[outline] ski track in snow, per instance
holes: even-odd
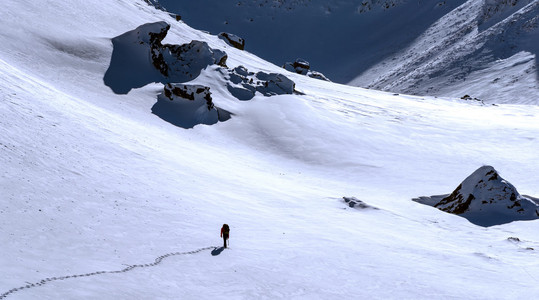
[[[10,295],[14,293],[22,290],[36,287],[44,285],[50,282],[69,279],[72,278],[86,277],[104,274],[113,274],[124,273],[132,270],[136,268],[143,268],[156,266],[160,264],[165,258],[172,256],[176,256],[194,254],[207,250],[219,248],[214,246],[209,247],[201,248],[196,250],[185,252],[176,252],[170,253],[160,256],[155,259],[153,263],[131,265],[121,270],[111,271],[100,271],[89,273],[75,275],[71,275],[58,277],[54,277],[46,278],[38,282],[32,283],[16,288],[14,288],[0,295],[0,299],[4,299]]]

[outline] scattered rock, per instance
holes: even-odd
[[[471,96],[470,96],[466,94],[467,95],[465,95],[462,97],[460,98],[463,100],[472,101],[476,101],[483,102],[482,100],[474,97],[473,99]]]
[[[233,96],[240,100],[248,100],[252,99],[257,91],[265,96],[269,96],[287,94],[291,94],[294,92],[295,84],[294,82],[282,74],[258,72],[259,73],[249,72],[244,66],[240,66],[228,71],[227,75],[228,79],[227,89]]]
[[[361,200],[358,199],[354,197],[343,197],[344,202],[348,204],[348,206],[352,208],[363,209],[372,209],[377,210],[379,209],[375,207],[367,204]]]
[[[310,70],[310,63],[305,60],[298,58],[294,63],[286,62],[282,67],[288,71],[293,72],[313,78],[314,78],[326,81],[330,81],[328,78],[321,73],[316,71]]]
[[[172,13],[169,13],[170,16],[174,18],[175,18],[176,21],[181,21],[182,19],[181,15],[176,14]]]
[[[245,46],[245,40],[242,38],[236,35],[224,32],[220,32],[222,33],[219,33],[218,37],[223,40],[228,44],[240,50],[244,50]]]
[[[380,9],[387,10],[391,8],[393,8],[397,6],[403,2],[403,0],[362,0],[357,10],[360,14],[368,12],[375,9]]]

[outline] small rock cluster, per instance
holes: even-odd
[[[293,94],[295,86],[294,82],[282,74],[274,73],[256,72],[258,73],[250,72],[242,65],[231,70],[227,70],[226,75],[228,80],[227,87],[228,91],[235,97],[240,100],[251,100],[255,95],[258,92],[265,96],[269,96],[287,94]]]
[[[310,70],[310,63],[305,60],[301,59],[298,58],[294,63],[286,62],[282,67],[288,71],[293,72],[313,78],[314,78],[326,81],[330,81],[328,78],[321,73],[316,71]]]
[[[376,8],[381,8],[385,10],[396,7],[397,6],[403,2],[403,0],[363,0],[358,8],[358,13],[363,13],[368,12]]]

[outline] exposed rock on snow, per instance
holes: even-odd
[[[283,66],[283,68],[291,72],[294,72],[299,74],[326,81],[331,81],[325,76],[319,72],[310,70],[310,63],[305,60],[298,58],[294,63],[286,62]]]
[[[226,63],[227,57],[226,53],[220,50],[210,48],[206,42],[193,41],[188,44],[178,45],[164,45],[160,50],[161,55],[158,59],[154,59],[154,65],[157,60],[160,65],[165,65],[167,68],[161,69],[161,73],[168,78],[168,82],[184,82],[192,80],[200,75],[201,70],[207,67],[207,66],[215,64],[226,67]]]
[[[199,124],[211,125],[221,121],[227,121],[230,117],[230,113],[222,109],[216,107],[213,103],[209,87],[198,85],[172,84],[165,84],[164,91],[158,98],[158,102],[152,107],[152,112],[164,120],[180,127],[187,128],[191,128]]]
[[[164,91],[152,109],[153,113],[172,124],[185,128],[190,128],[198,124],[212,124],[230,119],[231,113],[214,106],[209,87],[197,85],[183,85],[179,83],[191,81],[198,77],[202,71],[211,65],[219,65],[215,69],[223,75],[229,92],[239,100],[251,100],[257,92],[265,96],[285,94],[293,94],[295,83],[282,74],[258,72],[254,73],[241,66],[231,70],[226,67],[227,54],[220,50],[210,48],[208,43],[194,40],[187,44],[179,45],[161,44],[171,26],[164,22],[156,22],[142,25],[113,39],[114,47],[110,65],[103,80],[115,93],[126,94],[133,88],[141,87],[152,82],[160,82],[165,84]],[[243,39],[231,35],[223,34],[233,42],[244,44]]]
[[[462,96],[460,99],[468,101],[476,101],[480,102],[484,104],[484,101],[480,99],[473,97],[469,96],[471,95],[465,94],[467,95]]]
[[[343,197],[344,202],[348,204],[348,206],[352,208],[363,209],[373,209],[378,210],[378,208],[367,204],[361,200],[358,199],[354,197]]]
[[[520,195],[514,186],[502,178],[494,168],[490,166],[483,166],[477,170],[464,180],[450,195],[446,196],[439,200],[440,196],[426,197],[422,197],[414,200],[421,203],[431,205],[443,211],[463,216],[476,225],[485,226],[490,226],[497,225],[519,220],[533,220],[539,218],[539,206],[530,198]]]
[[[157,22],[159,23],[146,24],[112,39],[113,51],[110,64],[104,76],[104,83],[112,89],[116,94],[126,94],[133,88],[138,88],[152,82],[160,82],[164,80],[162,75],[155,66],[148,58],[160,55],[158,49],[152,49],[152,46],[159,37],[167,32],[168,28],[168,24],[164,22]]]
[[[245,46],[245,40],[242,38],[236,35],[224,32],[221,32],[218,36],[219,38],[223,40],[228,44],[238,49],[243,50],[244,50]]]
[[[291,94],[294,92],[295,84],[294,82],[282,74],[258,72],[259,73],[249,72],[244,66],[239,66],[231,70],[227,70],[228,74],[224,73],[228,80],[227,87],[228,91],[235,97],[240,100],[248,100],[252,99],[257,91],[266,96],[286,94]]]
[[[217,64],[226,67],[227,54],[223,51],[210,48],[206,42],[194,41],[188,44],[179,45],[161,44],[162,40],[166,37],[170,25],[165,22],[156,22],[142,25],[133,30],[112,39],[114,47],[110,65],[104,77],[105,84],[118,94],[126,94],[133,88],[141,87],[152,82],[161,82],[165,84],[172,82],[184,82],[192,80],[200,75],[201,70],[210,65]]]

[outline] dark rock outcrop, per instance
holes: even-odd
[[[313,78],[314,78],[326,81],[330,81],[328,78],[321,73],[310,69],[310,63],[305,60],[301,59],[298,58],[294,63],[286,62],[282,67],[288,71],[293,72]]]
[[[483,226],[488,226],[497,225],[519,220],[533,220],[539,218],[539,207],[535,201],[530,197],[520,195],[514,186],[510,183],[502,178],[494,168],[490,166],[483,166],[477,170],[468,177],[449,195],[444,197],[440,200],[440,196],[434,196],[431,198],[437,197],[438,201],[429,203],[427,197],[423,197],[414,200],[421,203],[429,204],[443,211],[465,217],[472,223]]]
[[[166,68],[160,69],[161,73],[166,76],[168,82],[184,82],[189,81],[199,76],[201,71],[207,67],[207,66],[216,64],[221,66],[226,67],[226,63],[227,57],[226,53],[220,50],[210,48],[207,43],[194,40],[188,44],[178,45],[164,45],[161,49],[158,64],[167,66]],[[156,61],[154,58],[154,65]]]
[[[230,33],[222,32],[217,36],[231,46],[236,48],[240,50],[244,50],[245,46],[245,40],[242,38],[236,35]]]
[[[287,94],[292,94],[294,91],[295,83],[284,75],[276,73],[272,73],[258,72],[259,73],[249,72],[244,66],[240,66],[228,71],[228,78],[229,82],[227,86],[228,91],[235,97],[240,100],[248,100],[252,99],[257,91],[265,96],[269,96]]]
[[[221,121],[225,121],[229,119],[232,114],[215,106],[212,100],[210,88],[202,85],[190,85],[177,83],[175,84],[165,84],[164,91],[158,98],[158,102],[152,107],[152,112],[164,120],[177,126],[184,128],[191,128],[199,124],[211,125]]]
[[[226,67],[227,54],[223,51],[211,48],[206,42],[196,41],[181,45],[161,44],[171,26],[164,21],[142,25],[133,30],[112,39],[114,48],[110,64],[104,78],[105,84],[118,94],[126,94],[133,88],[137,88],[153,82],[169,83],[174,82],[187,82],[199,76],[201,71],[208,66],[215,64]]]

